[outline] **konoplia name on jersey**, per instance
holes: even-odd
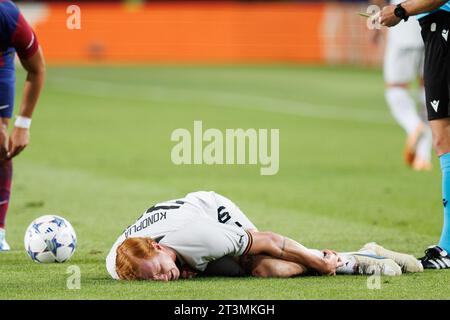
[[[128,227],[125,232],[125,237],[127,238],[132,234],[140,231],[160,221],[167,219],[167,211],[163,211],[161,212],[157,212],[148,217],[133,225]]]

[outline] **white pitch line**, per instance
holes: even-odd
[[[66,92],[97,97],[119,99],[158,102],[171,102],[183,104],[190,103],[199,103],[216,107],[221,107],[252,110],[314,118],[336,120],[363,122],[372,124],[395,125],[386,112],[355,108],[316,104],[288,99],[238,93],[208,90],[200,90],[149,85],[123,84],[118,84],[102,81],[60,76],[49,78],[48,83],[58,90]]]

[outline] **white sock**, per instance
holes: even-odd
[[[336,273],[339,274],[355,274],[356,259],[352,256],[347,254],[341,253],[339,253],[339,256],[344,264],[340,267],[336,269]]]
[[[428,126],[424,126],[424,131],[418,142],[416,151],[417,157],[423,160],[427,161],[431,161],[432,153],[432,134],[431,130]]]
[[[414,99],[406,88],[396,87],[391,87],[386,89],[385,93],[385,97],[389,106],[391,112],[393,116],[400,126],[405,130],[408,135],[413,133],[417,128],[422,121],[420,120]]]

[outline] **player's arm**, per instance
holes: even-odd
[[[264,232],[248,231],[252,238],[251,246],[248,250],[247,254],[254,255],[265,254],[275,258],[293,262],[304,266],[309,269],[313,269],[321,274],[328,275],[336,275],[336,269],[340,264],[337,255],[332,255],[328,254],[323,257],[319,257],[313,254],[306,248],[297,242],[295,241],[272,232]]]
[[[447,0],[408,0],[404,2],[403,1],[402,6],[410,16],[412,15],[416,15],[422,13],[431,11],[437,9],[449,1]]]
[[[400,5],[405,9],[407,16],[413,16],[422,13],[428,12],[437,9],[449,1],[447,0],[407,0]],[[402,20],[393,13],[397,5],[390,5],[384,7],[380,13],[380,23],[385,26],[390,27],[396,25]]]
[[[12,39],[12,44],[16,50],[22,65],[27,73],[26,80],[24,86],[19,116],[16,122],[12,133],[9,139],[8,154],[8,158],[12,158],[19,154],[29,143],[29,129],[33,113],[35,109],[43,87],[45,78],[45,63],[43,54],[36,37],[33,31],[20,13],[17,25],[17,29]]]
[[[21,63],[27,73],[27,75],[24,87],[22,101],[20,108],[20,116],[28,118],[32,118],[33,113],[37,104],[41,92],[44,84],[45,76],[45,63],[43,53],[40,47],[35,54],[31,57],[27,59],[21,59]]]

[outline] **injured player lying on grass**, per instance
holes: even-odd
[[[242,211],[230,200],[216,193],[202,191],[191,193],[183,198],[160,203],[150,208],[133,224],[127,228],[114,244],[106,259],[106,267],[112,278],[119,280],[153,280],[166,281],[192,278],[199,275],[222,276],[291,277],[303,275],[374,274],[393,276],[400,275],[404,272],[423,272],[422,264],[413,256],[388,250],[374,243],[368,243],[360,250],[355,252],[341,253],[331,250],[321,250],[309,249],[293,240],[273,232],[260,232]]]

